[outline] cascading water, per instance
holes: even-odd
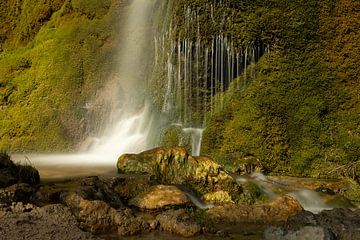
[[[264,194],[266,194],[269,198],[273,198],[279,195],[273,190],[277,188],[280,189],[300,202],[305,211],[309,211],[314,213],[318,213],[325,210],[334,208],[324,200],[321,196],[321,194],[315,191],[304,188],[294,187],[288,185],[282,182],[269,179],[264,175],[260,173],[253,173],[249,176],[238,176],[231,174],[236,181],[243,184],[249,182],[256,184]]]
[[[191,135],[192,149],[192,155],[195,156],[200,156],[201,148],[202,134],[204,129],[198,128],[183,128],[183,130],[186,134],[190,134]]]
[[[118,61],[118,67],[116,74],[118,81],[118,86],[112,88],[111,96],[105,96],[116,100],[112,107],[108,123],[100,137],[92,137],[93,140],[87,149],[87,151],[73,154],[58,154],[44,155],[38,154],[26,155],[33,165],[39,169],[41,174],[42,165],[51,165],[51,167],[69,165],[108,165],[114,166],[118,157],[123,153],[134,152],[139,152],[155,146],[152,131],[157,128],[154,114],[146,98],[146,83],[148,58],[151,54],[147,44],[151,35],[151,28],[148,23],[151,22],[156,0],[132,0],[125,6],[126,10],[125,23],[121,26],[120,55]],[[12,158],[21,162],[25,156],[15,156]]]
[[[183,8],[183,14],[184,18],[180,26],[173,26],[171,22],[157,33],[154,38],[155,48],[155,66],[164,66],[163,80],[166,84],[162,106],[162,111],[170,120],[169,126],[175,124],[182,126],[185,133],[192,134],[191,138],[197,141],[197,131],[189,131],[184,129],[201,129],[205,128],[206,116],[209,113],[214,113],[223,109],[224,103],[224,93],[230,86],[232,81],[244,73],[244,83],[246,86],[246,71],[248,66],[254,63],[261,57],[266,49],[261,45],[240,47],[235,45],[231,39],[231,36],[225,36],[223,24],[226,20],[226,16],[222,16],[219,28],[215,35],[209,40],[204,40],[204,36],[201,35],[202,29],[200,25],[200,20],[201,16],[198,9],[193,9],[189,6]],[[214,18],[214,9],[224,4],[220,2],[204,6],[211,14],[211,18],[216,26]],[[192,142],[192,154],[200,154],[199,149],[195,148],[202,143]]]

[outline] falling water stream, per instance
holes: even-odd
[[[124,19],[126,19],[121,28],[121,32],[120,49],[118,61],[118,69],[115,70],[118,80],[118,86],[112,89],[111,96],[106,96],[117,100],[115,105],[111,107],[110,119],[102,134],[93,138],[92,142],[87,151],[70,154],[43,154],[13,155],[12,157],[15,161],[28,163],[30,161],[40,172],[42,178],[50,178],[75,175],[90,174],[101,174],[115,171],[116,160],[124,152],[136,153],[155,146],[152,140],[153,136],[152,132],[157,128],[156,122],[156,118],[147,99],[146,92],[146,71],[149,52],[148,47],[148,42],[151,41],[151,28],[148,27],[152,17],[156,0],[134,0],[127,3]]]

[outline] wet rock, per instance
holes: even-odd
[[[191,237],[196,235],[200,233],[201,229],[201,227],[191,219],[184,209],[180,209],[178,210],[169,210],[158,215],[156,219],[158,220],[160,227],[161,230],[165,231],[182,236],[187,237]]]
[[[251,155],[250,155],[234,160],[230,165],[226,165],[227,170],[241,175],[244,174],[250,174],[256,172],[262,172],[264,171],[264,167],[262,166],[261,161],[257,158]]]
[[[338,238],[345,239],[360,239],[360,210],[355,210],[339,208],[338,209],[326,210],[316,215],[317,220],[321,226],[330,228],[335,234]]]
[[[0,234],[0,239],[13,240],[23,239],[40,240],[46,239],[63,240],[70,240],[74,239],[81,240],[92,239],[90,240],[99,239],[88,233],[83,232],[78,226],[78,224],[75,218],[66,206],[58,204],[54,205],[50,205],[40,208],[30,204],[14,203],[10,207],[2,208],[0,206],[0,217],[1,221]]]
[[[318,214],[314,214],[310,212],[305,211],[290,217],[289,218],[281,229],[285,232],[290,232],[294,233],[300,228],[307,226],[317,227],[329,232],[333,233],[333,235],[328,235],[334,237],[329,239],[343,239],[347,240],[354,239],[360,239],[360,210],[353,211],[349,209],[334,209],[323,211]],[[326,239],[328,238],[319,238],[322,239]]]
[[[135,234],[148,229],[149,227],[147,222],[140,218],[133,215],[130,209],[126,209],[117,210],[111,207],[108,203],[98,200],[87,200],[78,195],[74,193],[71,193],[66,196],[64,200],[65,204],[71,208],[80,223],[82,228],[93,233],[104,233],[111,232],[117,230],[120,235],[130,235]]]
[[[293,198],[289,196],[285,195],[272,200],[270,200],[260,205],[250,205],[230,204],[226,204],[209,209],[207,213],[210,219],[220,222],[226,221],[227,222],[267,222],[282,221],[287,220],[289,216],[294,215],[304,210],[303,209],[299,202]]]
[[[123,154],[118,160],[117,165],[119,173],[140,173],[153,175],[157,180],[163,184],[180,184],[187,185],[201,194],[223,190],[229,193],[233,200],[237,199],[242,193],[242,188],[230,175],[225,172],[219,164],[215,163],[212,159],[205,157],[193,157],[188,154],[184,148],[178,147],[174,147],[172,148],[157,148],[143,152],[139,154]]]
[[[204,194],[202,198],[205,202],[214,204],[219,203],[229,203],[233,202],[231,198],[231,197],[228,192],[224,191],[215,191],[217,192],[212,192]]]
[[[11,186],[6,188],[0,189],[0,203],[6,204],[10,204],[13,202],[28,202],[31,196],[35,191],[35,188],[25,183],[18,183],[20,184],[15,184]]]
[[[129,201],[129,204],[145,209],[157,209],[166,207],[171,206],[182,206],[186,205],[190,203],[190,201],[184,192],[174,186],[158,185],[154,186],[144,193],[137,196]]]
[[[311,239],[322,240],[334,240],[336,239],[333,233],[327,229],[324,228],[319,226],[303,226],[305,227],[301,227],[299,230],[293,231],[287,231],[279,227],[269,227],[269,228],[265,230],[264,237],[267,240],[307,240]]]
[[[61,182],[44,184],[39,187],[35,195],[33,195],[31,200],[40,204],[56,203],[62,201],[62,197],[70,193],[75,193],[85,199],[92,200],[100,200],[108,203],[113,206],[119,207],[123,206],[122,197],[118,192],[114,190],[117,186],[121,184],[116,178],[111,178],[101,179],[98,177],[95,176],[91,177],[83,177],[74,179],[66,180]]]
[[[0,188],[6,187],[16,183],[27,183],[31,185],[34,185],[39,183],[40,182],[40,178],[39,174],[37,170],[31,166],[27,165],[17,165],[13,163],[8,155],[3,153],[0,153]]]

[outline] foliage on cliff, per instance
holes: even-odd
[[[299,175],[318,176],[351,175],[350,171],[354,171],[353,177],[360,174],[359,167],[345,168],[360,160],[360,106],[359,97],[360,59],[359,55],[360,41],[360,2],[351,0],[305,1],[275,1],[254,1],[250,4],[238,0],[239,6],[252,8],[252,11],[241,12],[246,20],[252,19],[247,26],[254,24],[254,28],[244,29],[242,33],[232,32],[232,37],[243,34],[270,45],[270,53],[265,54],[256,65],[250,66],[247,75],[239,77],[225,95],[225,108],[211,117],[204,135],[203,152],[224,161],[228,161],[250,155],[260,159],[270,172],[284,172]],[[341,173],[333,170],[342,165],[346,166]],[[238,90],[235,85],[244,86],[244,82],[250,83]],[[259,31],[260,26],[264,26],[264,31]]]
[[[115,48],[114,40],[119,16],[119,5],[118,1],[107,0],[103,1],[89,0],[42,0],[34,1],[6,0],[0,2],[0,144],[0,148],[14,151],[19,150],[24,151],[28,150],[47,151],[68,149],[81,138],[86,130],[84,117],[86,113],[85,104],[90,94],[94,93],[109,76],[113,61],[113,55]]]

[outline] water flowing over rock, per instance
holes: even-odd
[[[174,147],[172,148],[157,148],[137,154],[125,154],[120,157],[117,163],[117,167],[120,173],[145,173],[153,175],[159,182],[166,184],[181,184],[189,186],[201,194],[221,190],[227,191],[233,199],[237,199],[242,192],[242,187],[229,175],[225,172],[219,164],[215,163],[212,159],[205,157],[194,157],[189,155],[184,148],[178,147]]]

